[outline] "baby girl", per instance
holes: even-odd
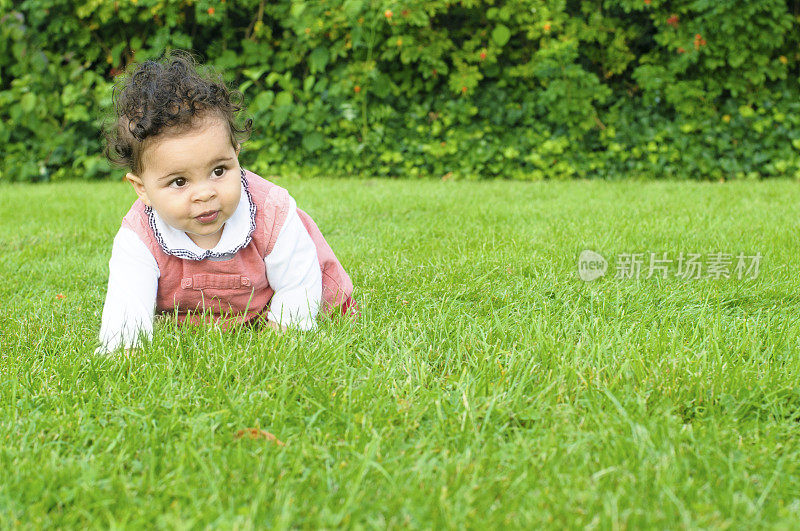
[[[190,54],[175,51],[159,61],[148,61],[136,67],[113,89],[115,120],[106,132],[108,159],[129,169],[125,177],[139,196],[125,217],[114,240],[109,267],[109,279],[100,332],[101,352],[137,346],[141,335],[152,336],[154,313],[165,313],[195,324],[219,323],[224,329],[238,323],[261,322],[281,331],[288,327],[303,330],[315,329],[317,313],[358,315],[358,307],[352,297],[353,284],[311,218],[299,208],[286,190],[240,167],[238,159],[242,142],[252,127],[251,119],[238,126],[236,117],[245,109],[237,103],[239,94],[229,90],[221,79],[201,74]]]

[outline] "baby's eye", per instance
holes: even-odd
[[[214,169],[213,172],[215,176],[220,177],[225,173],[226,169],[225,167],[218,167]]]
[[[170,182],[170,186],[174,188],[180,188],[185,186],[187,182],[185,178],[180,177],[175,179]]]

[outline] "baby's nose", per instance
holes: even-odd
[[[216,196],[216,190],[214,186],[210,184],[206,184],[198,186],[195,191],[195,199],[199,201],[207,201],[211,199]]]

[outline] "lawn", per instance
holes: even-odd
[[[151,343],[128,359],[95,357],[111,241],[135,195],[124,182],[0,185],[0,526],[283,528],[287,527],[450,528],[473,527],[710,528],[794,527],[800,519],[800,288],[796,181],[713,183],[649,182],[421,182],[390,180],[276,179],[316,221],[353,279],[363,312],[359,322],[324,321],[317,332],[279,334],[245,328],[226,333],[160,324]],[[674,262],[665,275],[616,278],[621,255],[652,252],[675,259],[681,254],[732,254],[731,278],[682,278]],[[608,259],[607,275],[589,283],[578,278],[578,255],[588,248]],[[759,272],[737,278],[737,254],[762,255]]]

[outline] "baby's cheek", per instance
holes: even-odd
[[[229,199],[228,203],[230,206],[231,210],[235,210],[238,206],[240,199],[240,192],[236,192],[238,193],[231,193]]]

